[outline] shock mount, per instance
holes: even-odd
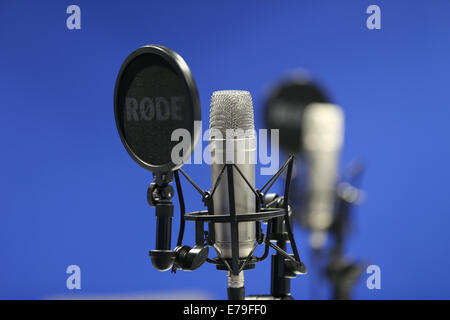
[[[149,252],[154,267],[159,270],[164,271],[171,269],[174,274],[178,270],[185,270],[190,271],[198,269],[203,263],[207,262],[215,265],[217,269],[227,271],[229,276],[228,298],[232,300],[245,300],[245,290],[243,284],[234,284],[229,282],[239,281],[239,276],[243,270],[253,269],[256,263],[264,260],[268,257],[270,248],[274,249],[277,254],[272,255],[271,280],[271,295],[259,295],[246,297],[249,299],[293,299],[290,292],[290,279],[307,272],[306,268],[300,258],[292,230],[292,222],[290,217],[289,194],[293,165],[294,156],[290,156],[282,166],[260,189],[256,189],[251,185],[238,167],[233,164],[225,164],[210,191],[204,191],[180,168],[172,172],[154,174],[155,182],[150,184],[147,195],[149,205],[156,207],[157,226],[156,249]],[[233,174],[234,170],[240,175],[255,196],[255,212],[237,214],[235,208]],[[186,213],[179,172],[198,191],[207,210]],[[253,248],[247,258],[239,258],[239,226],[240,222],[254,222],[256,226],[256,240]],[[218,185],[224,174],[225,169],[227,173],[230,214],[213,214],[213,197]],[[231,239],[231,258],[224,258],[215,243],[214,223],[230,223]],[[172,177],[174,177],[180,208],[180,225],[176,249],[170,249],[173,208],[172,199],[174,191],[171,185]],[[195,245],[191,247],[183,244],[183,239],[186,221],[193,221],[195,225]],[[267,193],[281,175],[287,170],[283,196]],[[265,245],[264,253],[259,257],[254,255],[257,245]],[[213,258],[208,257],[209,247],[213,248],[217,256]],[[292,254],[287,253],[287,243],[291,244]],[[261,223],[268,224],[264,234]],[[205,224],[209,226],[205,231]]]

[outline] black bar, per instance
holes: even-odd
[[[245,298],[245,287],[240,287],[238,288],[227,288],[228,298],[230,300],[244,300]]]
[[[257,246],[257,244],[251,251],[245,260],[242,264],[240,268],[239,272],[243,271],[246,266],[250,261],[253,256],[255,249],[256,251]]]
[[[169,215],[170,212],[173,212],[173,204],[157,204],[156,209],[157,221],[156,244],[156,250],[170,250],[171,244],[171,236],[172,214]]]
[[[347,301],[340,303],[332,301],[309,301],[301,300],[285,302],[281,301],[266,300],[268,296],[258,295],[265,300],[242,301],[212,300],[187,300],[192,298],[188,295],[181,293],[177,296],[185,300],[113,300],[114,296],[109,300],[98,300],[88,301],[94,297],[88,295],[84,296],[86,300],[74,300],[82,298],[78,295],[69,293],[70,300],[39,300],[16,301],[12,300],[0,301],[4,315],[9,310],[15,314],[27,314],[29,310],[45,313],[55,312],[55,309],[71,310],[72,314],[79,318],[83,317],[86,313],[85,309],[90,308],[90,313],[105,317],[112,316],[126,318],[130,316],[130,310],[145,314],[152,312],[161,312],[165,319],[264,319],[291,319],[296,316],[308,314],[315,314],[325,309],[333,314],[349,314],[349,310],[357,309],[368,310],[376,318],[384,318],[388,312],[400,313],[408,318],[419,313],[427,314],[433,309],[437,313],[441,310],[443,315],[448,309],[449,301],[423,301],[411,300],[405,301],[369,300]],[[200,307],[204,310],[212,308],[216,311],[214,318],[212,312],[199,314]],[[259,307],[255,310],[249,308],[243,310],[242,306],[255,306]],[[125,297],[120,294],[121,299]],[[252,313],[247,312],[251,309]]]
[[[256,196],[258,199],[259,197],[259,195],[255,188],[253,187],[247,179],[239,168],[238,166],[234,165],[233,166],[238,172],[243,179],[251,190]]]
[[[270,233],[271,233],[272,225],[272,219],[268,221],[266,234],[265,245],[265,249],[263,255],[260,257],[256,257],[256,259],[258,262],[262,261],[266,259],[269,253]]]
[[[195,241],[196,245],[203,245],[204,235],[204,223],[202,222],[197,221],[196,223],[195,221]]]
[[[283,172],[286,167],[288,163],[292,162],[293,158],[293,156],[290,156],[288,159],[278,171],[268,180],[260,190],[262,192],[267,193],[267,192],[278,178],[282,172]],[[266,191],[263,190],[270,184]]]
[[[174,173],[175,182],[180,206],[180,226],[178,238],[177,242],[177,246],[181,246],[182,244],[184,234],[185,226],[185,204],[183,195],[180,181],[179,177],[179,173],[177,169]]]
[[[293,234],[292,228],[290,224],[289,215],[289,192],[292,173],[293,163],[292,159],[288,166],[285,188],[284,199],[284,206],[286,211],[285,218],[285,222],[288,233],[288,236],[290,241],[294,256],[299,263],[301,261],[299,255]]]
[[[235,219],[239,222],[262,221],[268,221],[271,219],[278,217],[285,217],[285,208],[264,208],[264,210],[256,213],[248,213],[244,215],[237,215]],[[209,215],[209,211],[198,211],[196,212],[191,212],[185,215],[185,220],[192,221],[199,221],[217,223],[231,223],[231,218],[229,214],[219,215]]]
[[[286,252],[286,243],[283,241],[277,241],[277,244],[280,244],[280,242],[282,246],[276,245],[273,243],[269,241],[268,244],[279,254],[285,258],[286,258],[294,262],[299,262],[291,256]]]
[[[276,255],[272,255],[271,286],[271,296],[278,298],[285,298],[290,297],[290,279],[285,276],[286,271],[285,268],[284,259],[281,253],[278,250]],[[282,251],[286,250],[286,243],[283,241],[278,241],[277,244]]]
[[[211,192],[210,197],[211,195],[211,199],[214,194],[223,176],[226,165],[224,165],[221,170],[212,189]]]
[[[205,196],[205,192],[189,177],[189,176],[180,168],[177,170],[183,174],[183,175],[191,184],[202,196]]]
[[[236,216],[235,203],[234,185],[233,172],[233,167],[231,164],[227,164],[227,169],[228,189],[229,197],[230,223],[232,247],[232,275],[239,275],[239,243],[238,224]]]

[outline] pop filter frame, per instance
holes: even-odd
[[[279,129],[280,139],[280,147],[289,154],[297,154],[302,152],[301,121],[303,111],[308,104],[316,102],[330,102],[328,95],[319,84],[309,78],[306,74],[300,73],[295,73],[283,79],[275,86],[271,87],[269,93],[266,95],[264,113],[264,119],[268,129]],[[282,106],[290,112],[289,117],[284,117],[292,123],[286,124],[285,120],[282,126],[279,121],[272,119],[274,114],[280,114],[280,106]],[[297,125],[292,126],[294,121],[298,121]]]
[[[122,65],[118,74],[116,81],[114,93],[114,112],[117,129],[121,140],[125,148],[134,161],[139,164],[143,168],[156,173],[164,173],[173,171],[181,167],[184,163],[191,155],[194,149],[200,135],[200,128],[195,127],[193,122],[201,120],[201,109],[199,96],[196,84],[191,72],[188,66],[182,57],[177,53],[166,47],[158,45],[147,45],[137,49],[128,56]],[[185,88],[189,101],[187,102],[188,106],[192,108],[192,117],[193,121],[192,125],[189,129],[191,137],[189,148],[185,154],[183,154],[183,160],[179,163],[175,163],[171,160],[165,163],[161,164],[150,163],[142,159],[133,148],[127,140],[119,113],[123,111],[120,106],[120,93],[123,85],[123,79],[128,70],[128,66],[139,57],[144,55],[150,56],[149,58],[153,57],[162,58],[176,74],[185,86]],[[148,65],[143,66],[148,68]]]

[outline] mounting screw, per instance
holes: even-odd
[[[155,183],[151,183],[148,188],[147,191],[147,200],[149,205],[153,207],[154,206],[156,206],[157,198],[156,200],[157,194],[157,188],[156,190],[157,185]]]

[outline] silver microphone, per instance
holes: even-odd
[[[252,99],[249,91],[228,90],[224,91],[217,91],[212,94],[210,112],[210,138],[211,160],[211,176],[213,187],[226,164],[233,164],[237,166],[253,188],[255,184],[256,140],[254,129],[254,121]],[[234,168],[233,173],[235,209],[236,215],[255,212],[255,195],[240,174]],[[239,258],[245,258],[250,254],[255,245],[256,235],[256,224],[252,222],[238,223]],[[215,223],[215,247],[222,258],[228,259],[232,258],[232,250],[231,229],[229,223]],[[213,214],[230,214],[227,170],[225,170],[213,196]],[[244,288],[244,276],[242,271],[238,275],[228,274],[228,288]]]
[[[210,112],[210,137],[211,159],[211,176],[213,185],[226,163],[233,163],[238,167],[251,185],[255,186],[255,171],[256,139],[254,131],[254,121],[252,99],[249,91],[227,90],[225,91],[217,91],[212,94]],[[255,212],[255,195],[238,172],[233,170],[235,208],[236,214],[242,214]],[[256,237],[256,226],[254,222],[239,223],[239,258],[246,258],[254,247]],[[229,214],[229,205],[227,172],[225,171],[213,196],[213,202],[214,214]],[[229,223],[215,224],[215,242],[223,258],[231,258],[231,232]]]
[[[302,125],[302,142],[308,170],[307,197],[306,205],[303,209],[302,219],[304,224],[312,229],[311,245],[316,248],[321,248],[326,240],[326,235],[325,231],[329,228],[333,220],[333,216],[335,205],[335,192],[340,151],[342,147],[344,134],[344,114],[342,110],[339,106],[327,103],[312,103],[307,106],[303,112]]]

